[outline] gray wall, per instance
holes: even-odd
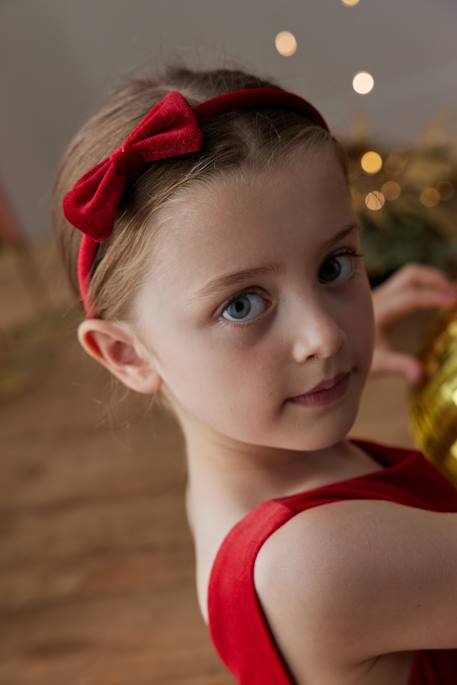
[[[357,117],[368,118],[372,138],[394,144],[413,143],[419,139],[428,123],[443,109],[457,113],[457,3],[450,0],[406,0],[402,3],[361,0],[357,8],[345,8],[339,0],[232,0],[228,3],[217,0],[3,0],[0,4],[0,82],[2,98],[0,112],[0,174],[30,241],[40,241],[50,238],[50,199],[57,163],[71,137],[86,117],[96,109],[112,86],[137,67],[155,66],[170,57],[181,57],[196,67],[222,66],[225,60],[236,60],[246,67],[280,79],[284,86],[310,99],[320,109],[336,135],[351,136]],[[279,56],[273,44],[276,33],[284,29],[292,31],[298,40],[298,51],[290,58]],[[361,69],[371,72],[375,79],[374,91],[363,97],[352,91],[352,76]]]

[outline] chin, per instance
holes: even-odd
[[[311,449],[318,450],[324,450],[330,448],[346,439],[346,432],[344,429],[342,430],[329,431],[325,436],[325,440],[323,436],[318,436],[321,438],[317,442],[316,446]]]
[[[328,449],[340,443],[349,439],[349,434],[353,427],[357,417],[358,412],[356,407],[354,411],[346,410],[343,415],[336,417],[323,416],[322,421],[317,424],[314,433],[307,431],[300,447],[304,451],[318,451]]]

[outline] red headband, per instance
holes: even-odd
[[[87,299],[91,272],[98,244],[108,239],[112,232],[118,206],[127,184],[134,182],[153,161],[200,151],[203,145],[203,133],[199,125],[211,120],[222,112],[279,104],[283,104],[309,115],[320,127],[330,130],[323,117],[311,103],[297,95],[277,87],[241,89],[218,96],[192,108],[179,91],[172,91],[151,108],[139,124],[118,148],[107,158],[100,162],[82,176],[65,196],[63,202],[64,214],[69,222],[84,233],[80,246],[78,262],[78,281],[84,307],[88,318],[96,318]]]

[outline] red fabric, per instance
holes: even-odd
[[[180,92],[172,91],[152,108],[126,139],[124,143],[107,158],[85,173],[65,196],[63,203],[64,213],[69,222],[97,242],[103,242],[111,235],[118,205],[128,182],[134,181],[150,162],[201,150],[203,135],[192,109]]]
[[[255,559],[262,545],[270,535],[293,516],[306,509],[347,499],[382,499],[433,511],[457,512],[457,488],[429,462],[420,451],[352,438],[352,442],[364,450],[385,467],[385,469],[287,497],[268,500],[260,504],[229,531],[218,551],[211,571],[208,590],[208,611],[210,635],[219,657],[236,679],[237,685],[295,685],[295,681],[273,637],[255,590],[253,574]],[[408,685],[454,685],[457,681],[457,649],[451,650],[417,650]]]

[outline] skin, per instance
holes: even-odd
[[[129,388],[148,395],[162,390],[175,406],[185,439],[190,492],[195,496],[240,497],[247,501],[257,493],[264,497],[281,496],[292,484],[339,464],[354,461],[359,451],[345,438],[354,423],[373,358],[375,325],[372,295],[363,259],[347,256],[331,257],[347,247],[361,252],[361,237],[359,229],[326,250],[321,246],[348,222],[356,221],[342,171],[332,154],[301,152],[269,170],[249,170],[225,175],[208,185],[187,189],[161,216],[167,227],[161,236],[161,268],[153,269],[135,303],[136,325],[87,318],[78,328],[78,338],[84,349]],[[191,302],[190,295],[215,276],[277,260],[284,264],[284,273],[258,276],[219,294]],[[300,407],[285,400],[308,391],[321,380],[352,368],[350,384],[345,397],[331,405],[315,408]],[[226,307],[236,294],[238,306]]]
[[[374,355],[370,372],[372,376],[391,374],[401,374],[410,385],[415,386],[427,380],[421,361],[414,355],[395,349],[388,337],[390,331],[397,322],[410,313],[419,309],[431,309],[435,308],[452,309],[457,305],[457,293],[456,284],[437,268],[418,263],[408,263],[395,272],[389,279],[373,290],[373,301],[375,314],[376,336]]]

